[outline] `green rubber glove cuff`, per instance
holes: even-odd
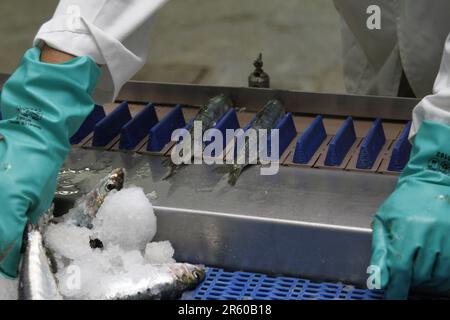
[[[5,251],[14,242],[14,248],[0,263],[0,272],[9,277],[16,277],[19,262],[23,231],[29,218],[35,223],[40,215],[51,205],[56,187],[57,174],[70,149],[69,139],[78,129],[93,109],[94,103],[91,97],[101,72],[94,61],[87,57],[79,57],[62,64],[51,64],[40,62],[40,48],[32,48],[26,52],[18,68],[5,84],[3,88],[0,102],[3,119],[0,123],[0,134],[3,138],[0,143],[0,253]]]
[[[444,185],[450,186],[450,126],[432,121],[424,121],[420,128],[420,132],[416,135],[409,162],[402,173],[399,180],[400,184],[412,176],[425,181],[434,181]]]
[[[373,224],[372,255],[371,265],[376,265],[380,267],[382,288],[387,288],[387,298],[394,299],[406,299],[411,287],[429,290],[441,293],[450,291],[450,130],[449,126],[431,121],[424,121],[421,126],[415,138],[409,162],[401,175],[395,190],[378,211],[374,218]]]

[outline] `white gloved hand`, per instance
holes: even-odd
[[[413,112],[413,121],[409,138],[412,140],[418,131],[423,121],[428,120],[435,121],[446,125],[450,125],[450,34],[446,40],[444,51],[438,75],[434,84],[433,94],[426,97],[416,106]]]
[[[59,4],[52,19],[43,25],[35,37],[34,44],[38,45],[43,41],[55,49],[77,56],[88,56],[100,65],[103,65],[101,77],[95,93],[94,98],[97,103],[105,103],[113,101],[122,87],[145,63],[148,57],[151,18],[155,11],[169,0],[60,0]]]

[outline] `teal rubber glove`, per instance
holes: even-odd
[[[94,61],[87,57],[79,57],[63,64],[49,64],[40,62],[40,49],[32,48],[26,52],[19,67],[4,85],[0,102],[3,119],[0,124],[0,252],[4,256],[0,262],[0,274],[10,278],[16,278],[20,257],[23,231],[29,219],[34,222],[51,205],[56,187],[57,175],[70,149],[69,139],[78,129],[95,106],[91,96],[100,74],[99,68]]]
[[[439,294],[448,294],[450,289],[450,132],[450,126],[430,121],[424,121],[421,126],[416,136],[409,162],[399,180],[395,190],[378,211],[373,222],[372,255],[371,264],[380,267],[381,275],[381,286],[386,289],[386,299],[407,299],[410,288],[414,288]]]

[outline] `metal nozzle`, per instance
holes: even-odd
[[[249,75],[248,84],[249,82],[249,87],[262,88],[269,88],[270,86],[270,78],[268,74],[262,69],[263,65],[262,57],[262,53],[260,53],[257,58],[254,62],[253,64],[255,68],[255,70]]]

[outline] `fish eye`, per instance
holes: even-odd
[[[194,271],[193,274],[193,275],[197,280],[201,278],[201,276],[199,272],[198,271]]]
[[[108,183],[105,188],[106,188],[107,191],[111,191],[111,190],[115,189],[115,185],[112,183]]]

